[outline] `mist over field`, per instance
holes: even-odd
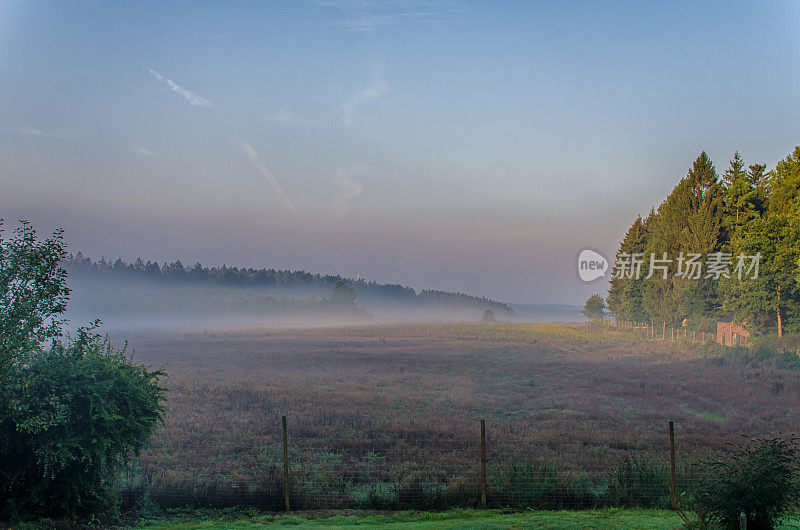
[[[471,307],[423,305],[376,295],[357,295],[355,305],[365,311],[350,311],[332,310],[322,302],[331,295],[331,289],[323,286],[263,287],[231,287],[190,284],[176,285],[148,279],[114,279],[73,274],[68,283],[73,290],[67,315],[73,328],[99,318],[108,331],[141,330],[185,330],[299,326],[303,327],[411,322],[480,322],[485,308],[478,303]],[[518,322],[575,322],[583,319],[579,307],[563,305],[530,305],[510,304],[512,311],[496,314],[497,321]]]

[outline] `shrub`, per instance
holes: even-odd
[[[705,461],[701,464],[702,478],[695,500],[694,511],[725,528],[739,528],[739,519],[742,512],[746,513],[749,530],[771,529],[786,512],[794,507],[800,490],[798,483],[798,447],[796,438],[775,438],[751,439],[740,447],[732,447],[722,455]]]
[[[107,339],[94,332],[99,322],[78,330],[76,338],[64,337],[61,331],[63,321],[57,318],[65,309],[69,292],[65,284],[66,277],[59,265],[64,256],[64,247],[60,232],[44,242],[37,242],[35,231],[26,222],[10,241],[0,240],[0,400],[0,515],[3,519],[39,516],[74,516],[108,507],[115,481],[122,465],[148,443],[163,414],[164,388],[160,385],[161,371],[152,371],[125,354],[125,350],[115,350]]]
[[[16,515],[32,514],[45,515],[77,514],[101,509],[107,504],[114,485],[116,474],[129,457],[147,444],[161,416],[163,392],[157,381],[162,372],[152,371],[128,358],[124,351],[114,351],[108,340],[82,329],[75,340],[56,343],[52,349],[33,353],[24,368],[17,370],[9,382],[13,396],[3,411],[2,435],[11,443],[3,452],[1,485],[5,507]]]

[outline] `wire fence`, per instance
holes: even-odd
[[[476,423],[474,431],[421,428],[413,426],[398,428],[367,419],[331,418],[329,428],[321,432],[291,421],[277,417],[254,436],[224,444],[226,452],[220,454],[218,440],[237,436],[235,428],[222,428],[213,433],[199,430],[182,438],[157,436],[151,448],[137,459],[121,484],[123,501],[129,505],[148,500],[165,507],[192,505],[213,507],[250,506],[273,511],[293,509],[439,509],[474,506],[560,509],[611,506],[670,507],[675,503],[673,496],[694,489],[700,480],[698,469],[672,456],[666,429],[658,444],[651,439],[604,440],[571,431],[566,423],[561,439],[532,435],[527,431],[524,439],[514,436],[513,429],[497,430]]]

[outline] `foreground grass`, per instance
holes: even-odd
[[[440,513],[412,512],[379,513],[359,512],[310,512],[287,515],[260,515],[254,512],[226,511],[173,512],[169,517],[142,521],[140,528],[181,529],[208,528],[230,528],[239,529],[263,527],[324,527],[332,529],[358,526],[372,528],[408,528],[417,530],[447,528],[472,529],[537,528],[546,529],[575,528],[614,529],[668,529],[681,527],[681,520],[674,512],[663,510],[611,509],[580,511],[532,511],[517,513],[505,513],[498,510],[456,510]]]

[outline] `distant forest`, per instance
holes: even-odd
[[[703,152],[661,205],[644,218],[637,217],[619,246],[608,298],[609,310],[619,318],[638,321],[677,322],[687,319],[691,326],[710,327],[715,319],[732,319],[760,332],[800,332],[800,145],[771,171],[761,162],[747,165],[738,152],[734,154],[727,169],[719,176],[711,159]],[[632,273],[631,256],[644,258],[639,279]],[[693,254],[705,257],[705,268],[693,267]],[[660,266],[649,279],[653,257]],[[662,272],[661,266],[666,267],[667,279]]]
[[[268,291],[279,289],[312,289],[329,293],[337,281],[343,281],[356,289],[359,299],[394,303],[400,305],[436,307],[458,309],[491,309],[499,314],[512,314],[512,309],[507,304],[490,299],[461,293],[425,289],[418,293],[412,288],[398,284],[383,284],[335,275],[323,275],[300,271],[230,267],[224,265],[220,267],[205,267],[199,263],[187,268],[179,260],[168,264],[139,258],[133,263],[127,263],[120,258],[112,261],[103,258],[95,261],[79,252],[66,258],[64,268],[71,274],[109,279],[130,280],[151,280],[173,285],[202,285],[232,288],[260,288]]]

